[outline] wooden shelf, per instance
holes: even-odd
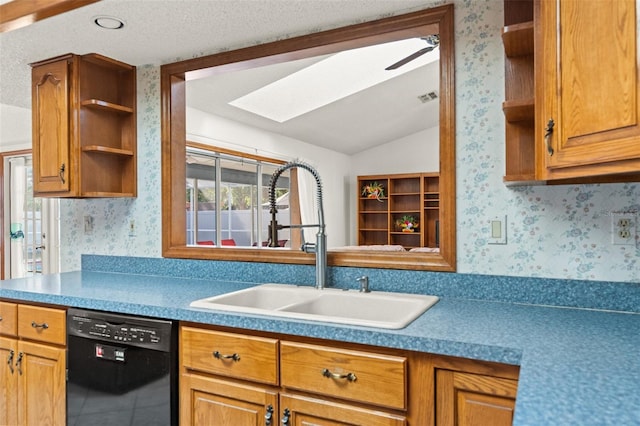
[[[123,156],[127,156],[131,157],[135,154],[133,151],[102,146],[96,145],[92,145],[90,146],[86,146],[82,148],[82,152],[95,152]]]
[[[102,198],[134,198],[136,195],[132,193],[110,192],[85,192],[84,195],[85,197]]]
[[[534,25],[533,21],[510,25],[505,27],[502,29],[502,37],[506,56],[510,58],[520,56],[533,55],[534,51]]]
[[[528,99],[526,100],[510,100],[503,102],[503,111],[505,115],[505,119],[509,122],[532,121],[534,120],[535,112],[534,99]]]
[[[534,0],[504,0],[504,25],[502,35],[505,57],[505,100],[502,105],[505,121],[505,175],[502,181],[509,186],[525,181],[531,181],[535,172],[534,126],[535,118],[535,71],[534,67],[535,45]]]
[[[365,176],[359,176],[357,181],[359,194],[365,185],[377,182],[383,184],[385,192],[384,202],[375,210],[371,209],[378,204],[372,204],[371,199],[364,197],[359,197],[358,208],[358,245],[388,244],[401,245],[406,248],[419,247],[437,247],[438,243],[437,230],[437,223],[439,219],[439,173],[413,173],[411,174],[400,174]],[[420,227],[414,232],[402,232],[396,223],[402,216],[414,216]]]
[[[108,102],[96,99],[89,99],[81,102],[81,105],[87,107],[91,108],[95,108],[104,110],[108,110],[119,113],[126,114],[130,114],[134,112],[133,108],[128,107]]]
[[[524,174],[520,175],[508,175],[503,177],[503,181],[506,185],[527,184],[540,184],[540,182],[536,180],[534,174]]]

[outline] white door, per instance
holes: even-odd
[[[57,199],[33,198],[33,180],[31,155],[5,156],[5,194],[10,194],[5,199],[4,214],[8,239],[8,253],[5,253],[5,264],[6,278],[16,278],[32,276],[38,273],[54,273],[59,271],[59,203]]]

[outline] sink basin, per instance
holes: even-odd
[[[265,284],[246,289],[220,295],[195,301],[190,304],[191,307],[243,312],[256,312],[261,313],[282,308],[289,305],[306,301],[315,296],[316,288],[290,285],[269,284]]]
[[[264,284],[258,286],[213,297],[197,300],[191,303],[191,307],[207,309],[267,315],[290,318],[394,329],[403,328],[440,300],[435,296],[382,292],[363,293],[336,289],[317,290],[313,287],[282,284]]]

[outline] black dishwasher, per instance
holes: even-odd
[[[177,322],[79,309],[68,309],[67,320],[67,426],[97,425],[104,426],[113,425],[178,425],[178,398],[177,379],[178,373]]]

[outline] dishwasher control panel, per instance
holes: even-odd
[[[82,337],[97,340],[112,342],[161,350],[170,346],[169,338],[171,331],[171,322],[167,321],[99,312],[74,309],[69,309],[67,317],[67,329],[68,335]]]

